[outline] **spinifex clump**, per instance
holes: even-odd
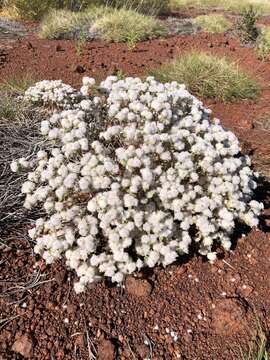
[[[94,97],[88,95],[89,88],[95,84],[92,78],[83,78],[83,86],[80,92],[58,82],[45,81],[29,89],[25,96],[29,100],[60,109],[58,113],[54,112],[50,119],[41,123],[41,131],[48,142],[48,151],[40,151],[33,157],[12,163],[13,171],[26,170],[28,178],[21,188],[26,195],[25,208],[43,205],[47,215],[37,220],[29,234],[36,242],[35,250],[49,263],[64,256],[68,266],[76,271],[80,281],[74,285],[77,292],[83,291],[86,284],[96,281],[105,276],[116,282],[121,282],[125,276],[145,266],[152,267],[161,264],[165,266],[175,261],[178,256],[189,252],[190,245],[195,242],[199,252],[212,261],[217,257],[214,250],[219,243],[227,251],[231,245],[230,239],[237,219],[251,226],[256,226],[263,205],[252,199],[256,176],[250,168],[250,158],[241,155],[238,141],[233,133],[224,129],[217,120],[210,121],[209,112],[198,99],[193,96],[181,85],[176,82],[162,84],[149,77],[146,81],[129,77],[121,81],[111,75],[99,87],[101,95]]]

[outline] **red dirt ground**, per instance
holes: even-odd
[[[28,242],[19,238],[14,232],[5,236],[9,244],[0,251],[0,360],[19,359],[94,359],[91,353],[101,360],[129,360],[136,359],[175,360],[223,360],[240,359],[240,347],[246,349],[256,331],[258,318],[266,332],[270,330],[270,304],[269,263],[270,253],[269,218],[270,212],[266,209],[259,229],[254,229],[245,236],[235,234],[235,249],[212,265],[198,257],[192,257],[165,269],[157,268],[152,272],[144,273],[128,279],[123,287],[119,288],[106,283],[95,284],[82,295],[76,295],[72,289],[74,276],[67,271],[63,263],[58,263],[46,268],[42,261],[34,256]],[[257,60],[253,49],[241,47],[238,41],[229,35],[209,35],[201,33],[195,36],[180,36],[140,43],[135,51],[129,52],[125,44],[109,44],[94,42],[85,45],[80,55],[76,54],[74,41],[49,41],[39,40],[32,36],[14,43],[0,54],[0,77],[2,81],[10,76],[30,73],[37,79],[61,79],[75,86],[80,86],[82,76],[89,75],[99,79],[120,71],[128,75],[144,75],[147,69],[157,67],[163,62],[192,49],[197,49],[228,56],[260,80],[263,88],[262,94],[257,102],[246,101],[230,104],[212,101],[206,103],[226,127],[232,129],[241,139],[244,152],[251,154],[256,167],[269,175],[270,167],[270,142],[269,131],[254,128],[255,120],[270,113],[270,62]],[[49,281],[26,290],[22,288],[10,289],[33,278],[38,268],[41,274],[41,281]],[[260,196],[268,207],[270,197],[269,182],[260,186]]]

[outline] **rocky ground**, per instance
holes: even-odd
[[[47,268],[39,258],[33,256],[32,245],[25,236],[26,229],[11,228],[1,234],[0,269],[0,359],[91,359],[110,360],[153,359],[223,360],[240,359],[240,347],[246,350],[260,323],[267,333],[270,328],[270,291],[269,276],[270,238],[269,234],[270,218],[269,204],[270,196],[269,182],[262,179],[256,196],[265,203],[266,208],[261,220],[260,228],[249,231],[238,227],[234,237],[234,249],[225,255],[221,254],[214,266],[194,255],[164,269],[160,268],[128,278],[123,287],[115,287],[108,283],[95,284],[82,295],[76,295],[72,289],[73,277],[61,261]],[[259,79],[263,90],[257,102],[248,101],[226,104],[214,101],[207,102],[215,117],[220,118],[224,126],[234,131],[240,138],[243,152],[252,156],[254,166],[266,176],[270,178],[270,137],[269,133],[270,111],[270,62],[257,60],[253,49],[243,47],[231,34],[213,35],[205,34],[173,36],[138,44],[134,51],[128,51],[126,44],[107,44],[95,41],[85,44],[79,54],[74,41],[53,41],[39,40],[31,33],[26,36],[13,39],[12,44],[2,37],[0,51],[0,81],[23,74],[31,74],[36,80],[47,79],[62,79],[76,87],[80,85],[82,76],[88,75],[101,79],[109,74],[144,75],[147,70],[158,66],[165,61],[192,49],[202,50],[221,55],[226,55]]]

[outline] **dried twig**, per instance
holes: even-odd
[[[10,317],[11,318],[0,319],[0,330],[1,330],[11,321],[21,316],[22,315],[18,315],[14,316]]]
[[[95,360],[96,358],[96,356],[97,352],[95,347],[93,343],[90,338],[88,330],[86,325],[85,324],[85,329],[87,345],[88,353],[89,360]],[[93,352],[92,350],[93,348]]]
[[[30,295],[32,294],[33,290],[39,287],[43,284],[53,281],[54,281],[54,279],[44,280],[42,279],[47,275],[45,274],[41,274],[40,270],[36,271],[36,273],[35,271],[29,281],[23,282],[17,282],[14,280],[0,280],[0,284],[9,283],[13,283],[14,285],[10,287],[6,290],[1,293],[0,297],[10,298],[22,293],[26,292]],[[9,305],[14,304],[18,304],[22,302],[26,299],[28,295],[26,296],[25,296],[21,299],[17,301],[10,302]]]

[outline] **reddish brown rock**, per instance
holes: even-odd
[[[103,340],[99,343],[98,350],[98,359],[101,360],[113,360],[114,358],[115,352],[115,348],[111,341],[107,340]]]
[[[130,277],[127,278],[125,283],[126,289],[128,294],[133,295],[139,297],[145,297],[150,295],[152,290],[152,287],[150,283],[146,280],[142,279],[138,279],[130,276]]]
[[[149,355],[149,349],[146,345],[142,344],[141,344],[137,346],[136,345],[136,350],[138,354],[139,354],[142,359],[143,357],[143,359],[148,357]]]
[[[12,351],[17,353],[21,355],[26,358],[31,358],[32,353],[33,349],[33,344],[31,339],[28,335],[24,334],[18,338],[17,339],[14,343],[12,347]]]
[[[222,336],[232,336],[237,333],[244,329],[245,325],[246,325],[245,316],[246,315],[245,310],[241,304],[237,301],[233,299],[225,299],[218,302],[213,310],[212,315],[212,328],[215,333]]]

